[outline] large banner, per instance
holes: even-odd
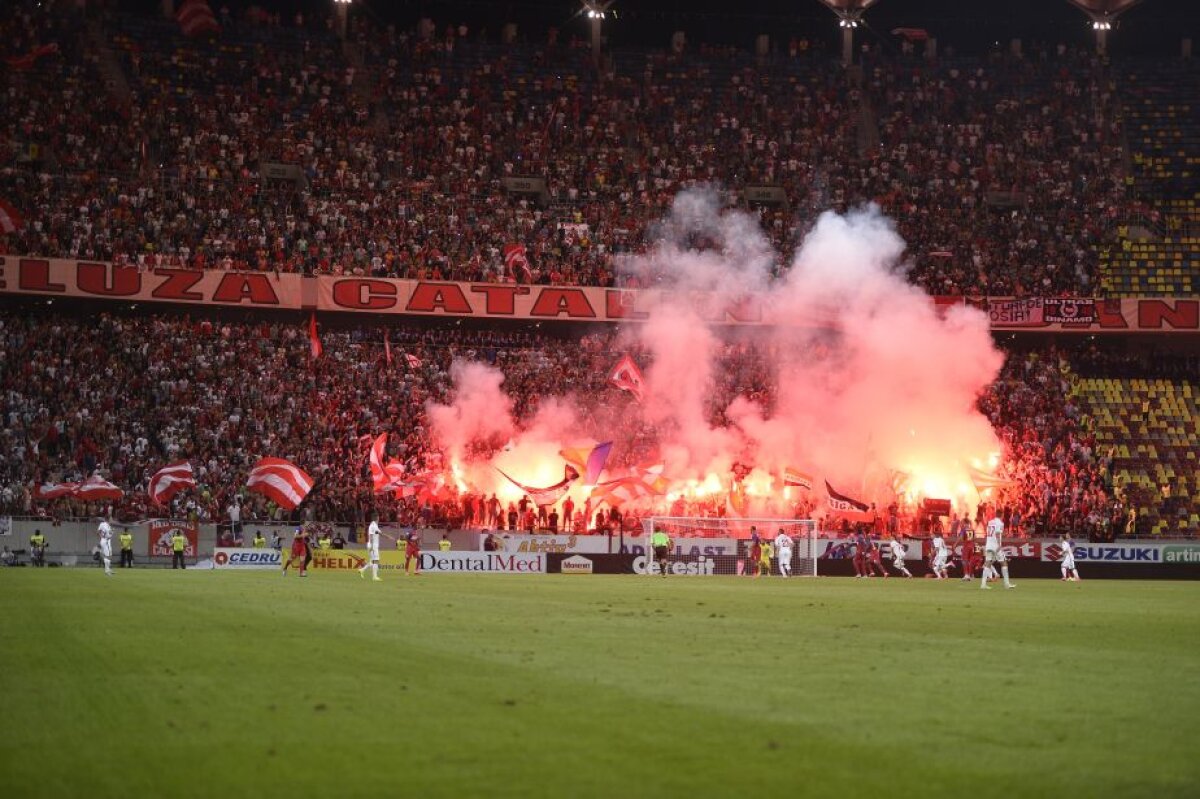
[[[422,551],[419,557],[420,571],[424,573],[484,573],[529,574],[546,572],[546,555],[541,553],[507,553]],[[314,550],[312,568],[322,570],[347,571],[360,568],[366,564],[365,550]],[[404,571],[405,556],[402,551],[382,550],[380,554],[380,571]]]
[[[556,321],[618,322],[643,319],[668,296],[674,302],[684,301],[708,322],[737,325],[780,324],[822,327],[834,317],[829,309],[815,306],[799,316],[790,308],[782,315],[766,296],[696,292],[668,295],[662,291],[583,287],[427,281],[325,275],[315,277],[267,272],[199,271],[165,267],[145,269],[102,262],[5,256],[0,257],[0,293],[145,302],[166,302],[296,310],[316,307],[317,311]],[[933,297],[940,309],[967,304],[988,314],[992,329],[1074,332],[1200,332],[1200,297],[1103,299],[1085,298]]]
[[[0,293],[48,295],[62,297],[118,300],[122,302],[164,302],[262,308],[299,309],[302,305],[302,287],[304,279],[301,275],[257,272],[200,271],[175,268],[142,269],[136,266],[120,266],[104,262],[57,259],[22,258],[0,256]]]
[[[172,539],[177,531],[182,531],[187,540],[184,555],[190,558],[196,556],[199,536],[199,530],[196,524],[184,521],[154,520],[149,523],[148,537],[149,555],[171,557],[173,553]]]
[[[1195,543],[1181,542],[1155,542],[1125,541],[1127,542],[1103,543],[1075,542],[1074,555],[1077,562],[1101,562],[1131,565],[1183,564],[1200,564],[1200,541]],[[1062,548],[1059,542],[1047,542],[1041,547],[1041,559],[1045,561],[1059,561],[1062,557]]]
[[[214,569],[249,569],[254,570],[281,569],[283,562],[282,552],[270,549],[215,548],[212,561]]]
[[[545,574],[546,570],[546,554],[518,553],[444,552],[422,552],[420,558],[421,571],[425,573],[492,573],[515,574]]]
[[[698,557],[703,556],[712,557],[724,555],[737,555],[737,540],[732,538],[681,538],[673,539],[673,549],[671,554],[677,557],[692,556]],[[626,537],[620,548],[621,554],[644,555],[649,554],[648,538],[640,536],[638,537]]]
[[[494,533],[495,537],[500,540],[504,552],[531,553],[562,553],[566,552],[609,553],[609,540],[607,536],[595,536],[566,534],[554,535]]]

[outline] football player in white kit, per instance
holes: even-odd
[[[991,588],[986,584],[990,573],[994,575],[994,569],[990,568],[994,562],[999,564],[1005,587],[1010,589],[1015,587],[1010,581],[1007,559],[1002,548],[1002,537],[1005,525],[996,512],[986,525],[985,555],[985,564],[980,588],[987,589]]]
[[[372,515],[367,534],[367,562],[358,571],[361,579],[368,567],[372,570],[372,581],[381,581],[379,574],[380,551],[379,540],[381,535],[386,535],[381,532],[376,515]]]
[[[779,528],[778,534],[774,540],[774,545],[777,555],[779,568],[781,576],[785,578],[791,576],[791,565],[794,540],[786,534],[783,528]]]
[[[932,567],[932,571],[937,579],[947,579],[947,568],[949,557],[949,553],[941,533],[936,531],[933,535],[932,544],[934,552]]]
[[[106,575],[111,576],[113,573],[111,569],[112,543],[112,531],[108,521],[102,520],[98,526],[98,530],[100,551]]]
[[[1062,538],[1061,546],[1063,553],[1061,563],[1062,581],[1079,581],[1079,575],[1076,567],[1074,555],[1075,543],[1069,534],[1065,534]]]
[[[906,568],[905,559],[906,550],[904,544],[900,541],[898,537],[893,537],[889,543],[890,551],[894,568],[909,578],[913,576],[910,571]]]

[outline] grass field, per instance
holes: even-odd
[[[0,796],[496,796],[545,797],[738,796],[1200,796],[1200,583],[1022,581],[1014,592],[923,580],[779,579],[437,575],[373,583],[335,572],[282,579],[275,573],[132,571],[108,579],[93,569],[0,570]]]

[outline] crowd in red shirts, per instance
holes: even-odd
[[[39,59],[34,69],[5,72],[6,110],[1,137],[0,197],[21,211],[26,226],[0,240],[3,252],[208,268],[599,285],[630,281],[616,272],[614,257],[643,248],[675,195],[686,186],[715,183],[735,205],[746,185],[781,187],[787,205],[755,208],[777,250],[778,273],[819,212],[877,201],[909,243],[910,279],[936,294],[1086,294],[1096,289],[1097,245],[1131,210],[1120,171],[1113,77],[1095,57],[1071,51],[1031,51],[1023,58],[947,58],[931,63],[908,56],[867,56],[859,83],[824,53],[793,48],[762,60],[736,49],[614,52],[605,74],[597,73],[587,49],[562,40],[501,44],[453,27],[443,36],[362,25],[353,30],[347,49],[322,25],[287,24],[263,15],[223,15],[224,31],[215,41],[182,39],[173,21],[129,16],[97,17],[89,29],[81,19],[18,8],[0,16],[0,30],[19,52],[55,40],[59,52]],[[545,179],[544,196],[512,194],[504,183],[516,175]],[[530,269],[504,262],[509,245],[525,246]],[[263,177],[267,164],[289,164],[295,179]]]

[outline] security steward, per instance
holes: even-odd
[[[171,540],[172,550],[173,554],[172,569],[186,569],[184,558],[187,542],[187,538],[182,531],[177,529]]]
[[[119,536],[119,541],[121,549],[120,554],[120,567],[125,568],[131,568],[133,564],[133,535],[128,529],[124,529]]]
[[[46,537],[41,533],[40,529],[36,529],[30,538],[30,552],[32,565],[36,567],[44,567],[45,563]]]
[[[258,549],[262,549],[266,548],[266,540],[261,531],[257,531],[253,540],[253,548]]]

